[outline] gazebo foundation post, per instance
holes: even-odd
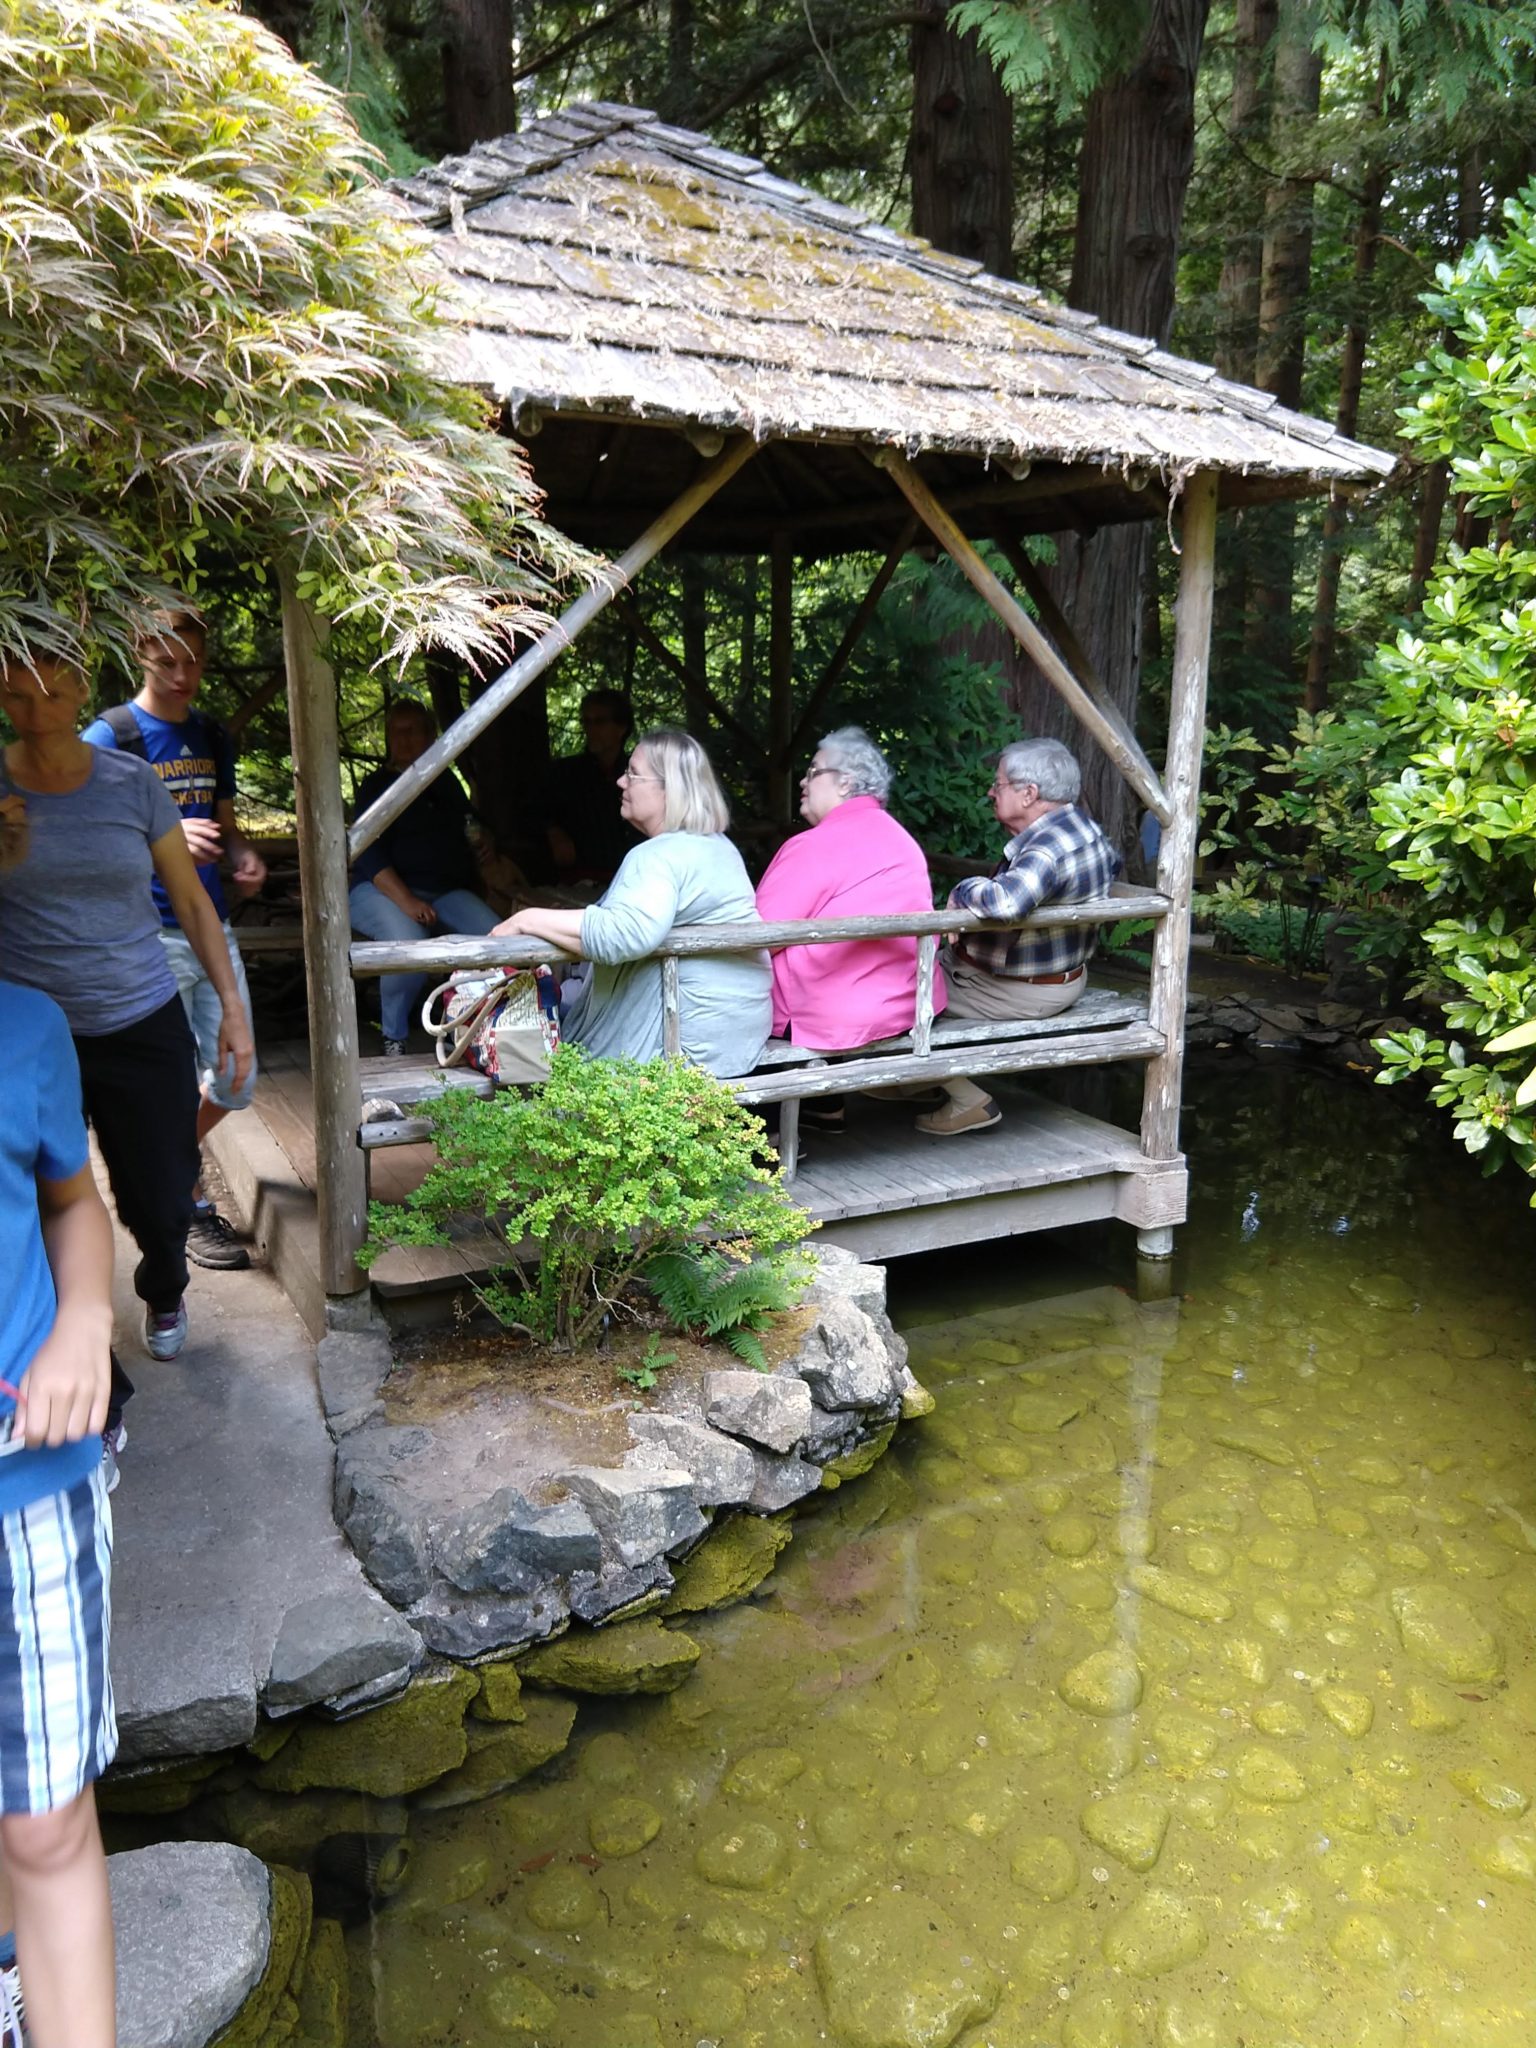
[[[368,1289],[355,1260],[366,1226],[365,1160],[357,1142],[361,1105],[356,995],[351,969],[346,827],[342,804],[335,680],[323,650],[329,629],[299,597],[291,566],[279,566],[295,789],[315,1127],[316,1183],[322,1280],[327,1300],[327,1320],[335,1326],[355,1325],[369,1314]]]
[[[1156,887],[1171,901],[1170,913],[1158,923],[1153,939],[1148,1023],[1163,1036],[1165,1050],[1150,1062],[1145,1077],[1140,1150],[1148,1161],[1172,1161],[1178,1156],[1193,873],[1198,834],[1198,813],[1213,599],[1218,477],[1204,470],[1191,478],[1184,493],[1167,754],[1164,775],[1172,816],[1164,828],[1159,853]],[[1168,1259],[1174,1250],[1172,1229],[1162,1227],[1138,1232],[1138,1252],[1145,1258]]]

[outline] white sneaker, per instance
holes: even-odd
[[[105,1429],[102,1434],[103,1452],[103,1462],[106,1478],[106,1491],[109,1495],[115,1491],[120,1481],[119,1458],[129,1439],[125,1424],[120,1419],[116,1424]],[[4,2038],[0,2035],[0,2048],[5,2048]]]
[[[24,2001],[19,1971],[15,1963],[0,1967],[0,2048],[27,2048]]]
[[[174,1360],[183,1350],[188,1332],[188,1319],[184,1298],[170,1314],[158,1314],[146,1308],[144,1323],[144,1337],[147,1350],[152,1358],[164,1362]]]

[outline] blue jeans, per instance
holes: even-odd
[[[438,916],[436,925],[426,928],[407,915],[370,881],[353,885],[349,896],[352,927],[368,939],[393,941],[412,940],[448,933],[482,935],[489,933],[497,921],[497,914],[471,890],[458,889],[437,893],[422,889],[415,892],[422,900],[432,904]],[[429,977],[421,974],[392,974],[380,979],[382,1032],[385,1039],[404,1041],[408,1036]]]

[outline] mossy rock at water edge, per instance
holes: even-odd
[[[894,1422],[879,1430],[865,1442],[838,1457],[827,1462],[823,1468],[822,1487],[829,1489],[836,1488],[845,1481],[860,1477],[869,1471],[886,1452],[894,1436],[896,1426]]]
[[[432,1809],[472,1803],[507,1789],[560,1753],[569,1742],[577,1711],[576,1702],[557,1694],[530,1695],[523,1720],[513,1723],[469,1723],[467,1757],[463,1763],[424,1790],[415,1803],[422,1808]]]
[[[675,1586],[661,1608],[662,1615],[698,1613],[732,1605],[747,1597],[773,1570],[779,1553],[791,1542],[793,1531],[786,1519],[739,1515],[720,1524],[675,1572]]]
[[[349,2012],[349,1983],[343,1929],[336,1920],[319,1920],[314,1923],[298,2000],[299,2014],[298,2048],[347,2048]]]
[[[292,2035],[297,2030],[312,1923],[312,1893],[307,1877],[278,1865],[268,1866],[271,1883],[270,1943],[266,1968],[232,2020],[214,2038],[209,2048],[268,2048]]]
[[[224,1754],[153,1763],[133,1769],[109,1771],[97,1786],[96,1801],[101,1811],[120,1815],[155,1816],[181,1811],[200,1796],[207,1781],[229,1761]]]
[[[400,1698],[341,1723],[304,1722],[290,1742],[257,1772],[258,1787],[275,1792],[302,1792],[316,1787],[365,1792],[380,1797],[394,1797],[421,1789],[464,1763],[469,1747],[463,1724],[465,1709],[481,1687],[479,1673],[451,1667],[419,1677]]]
[[[305,1865],[323,1844],[338,1838],[375,1843],[381,1849],[406,1835],[409,1815],[402,1801],[375,1799],[359,1792],[313,1791],[300,1795],[278,1794],[244,1784],[219,1795],[211,1810],[217,1833],[268,1862]]]
[[[648,1617],[588,1632],[572,1632],[527,1654],[518,1665],[523,1685],[595,1694],[660,1693],[672,1691],[685,1680],[701,1653],[699,1644],[681,1632],[664,1628],[658,1620]]]
[[[474,1718],[495,1722],[520,1722],[526,1718],[526,1709],[521,1697],[521,1677],[514,1663],[507,1661],[480,1667],[480,1691],[469,1709]]]

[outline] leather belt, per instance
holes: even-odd
[[[1048,974],[1011,977],[1006,978],[1017,979],[1035,985],[1056,985],[1063,984],[1077,978],[1085,972],[1081,965],[1078,969]]]

